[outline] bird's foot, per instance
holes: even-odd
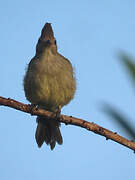
[[[58,107],[55,113],[56,117],[55,115],[56,119],[59,119],[61,112],[61,106],[58,106]]]
[[[34,109],[38,110],[38,105],[34,104],[28,104],[30,113],[31,113],[32,116],[33,114],[33,109],[36,108]]]

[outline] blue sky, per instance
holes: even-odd
[[[117,55],[120,50],[124,50],[135,58],[135,10],[134,12],[135,2],[132,0],[127,1],[121,0],[117,0],[109,1],[105,0],[99,1],[91,1],[87,0],[81,1],[74,0],[64,1],[50,1],[46,2],[42,0],[36,1],[29,0],[17,1],[12,1],[6,0],[1,2],[0,9],[0,20],[1,24],[0,31],[0,47],[1,53],[0,68],[0,79],[1,85],[0,92],[0,96],[9,97],[25,103],[28,103],[24,95],[23,86],[23,79],[27,65],[35,53],[35,47],[43,26],[47,22],[51,22],[57,40],[59,52],[70,60],[75,68],[77,83],[77,91],[74,100],[68,105],[63,108],[62,113],[94,122],[104,127],[117,132],[124,136],[124,132],[105,115],[101,110],[102,102],[107,102],[115,106],[130,117],[134,125],[135,92],[126,71],[119,62]],[[66,126],[62,123],[61,130],[64,141],[62,146],[57,145],[54,151],[50,151],[49,147],[45,145],[40,149],[37,147],[34,136],[36,127],[35,117],[15,110],[4,107],[0,107],[0,115],[1,119],[0,132],[0,179],[5,180],[16,180],[33,179],[31,180],[44,179],[50,180],[57,179],[61,180],[76,179],[91,179],[95,180],[99,179],[130,179],[134,177],[134,155],[132,151],[112,141],[107,141],[102,137],[75,126]]]

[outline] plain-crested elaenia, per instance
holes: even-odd
[[[56,40],[54,36],[52,28],[50,23],[46,23],[42,30],[42,32],[37,44],[36,49],[36,53],[30,62],[27,69],[26,74],[24,78],[24,89],[27,100],[31,102],[31,104],[37,105],[40,108],[53,112],[57,114],[63,106],[69,103],[73,98],[75,93],[76,87],[76,80],[75,80],[73,68],[69,60],[57,52],[57,45]],[[56,142],[61,145],[63,141],[62,138],[61,133],[59,128],[60,124],[58,120],[48,120],[41,116],[37,116],[37,122],[38,124],[35,136],[38,147],[41,147],[44,142],[49,145],[52,150],[55,146]]]

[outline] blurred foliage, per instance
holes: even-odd
[[[110,105],[106,103],[104,103],[103,107],[103,111],[112,118],[113,121],[119,125],[121,129],[123,129],[128,136],[129,138],[130,136],[131,140],[135,140],[135,131],[133,126],[128,122],[132,122],[131,121],[127,116],[122,113],[116,108],[111,105]],[[129,73],[129,75],[132,80],[134,85],[135,85],[135,59],[131,58],[130,56],[123,52],[120,52],[119,54],[119,58],[120,60],[128,71]]]
[[[135,59],[134,59],[125,53],[124,52],[120,52],[122,53],[119,53],[119,58],[128,71],[131,79],[133,80],[134,86],[135,84]]]
[[[117,123],[122,130],[124,130],[124,131],[131,140],[135,140],[135,131],[133,127],[129,122],[131,122],[131,121],[127,116],[111,105],[104,103],[103,110],[105,113],[111,117],[113,121]]]

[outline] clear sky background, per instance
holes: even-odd
[[[62,113],[91,121],[111,130],[116,131],[122,135],[126,134],[107,116],[101,110],[102,102],[107,102],[115,106],[134,120],[130,123],[134,124],[135,100],[135,92],[126,71],[120,63],[117,54],[119,50],[123,50],[135,57],[135,0],[104,0],[100,1],[96,0],[73,0],[64,1],[26,0],[21,1],[13,0],[14,1],[6,0],[0,2],[0,85],[0,96],[9,97],[28,104],[28,102],[25,97],[23,89],[23,79],[27,65],[35,53],[35,47],[43,26],[47,22],[51,22],[57,40],[59,52],[69,59],[75,68],[77,83],[77,91],[74,100],[68,105],[63,108]],[[40,150],[35,141],[36,117],[5,107],[0,107],[0,179],[5,180],[44,179],[48,180],[91,179],[96,180],[100,178],[106,180],[121,179],[125,180],[134,178],[135,164],[135,156],[133,152],[127,148],[111,141],[106,141],[105,138],[75,126],[66,126],[62,124],[61,129],[64,141],[62,146],[57,145],[53,152],[49,147],[44,144]]]

